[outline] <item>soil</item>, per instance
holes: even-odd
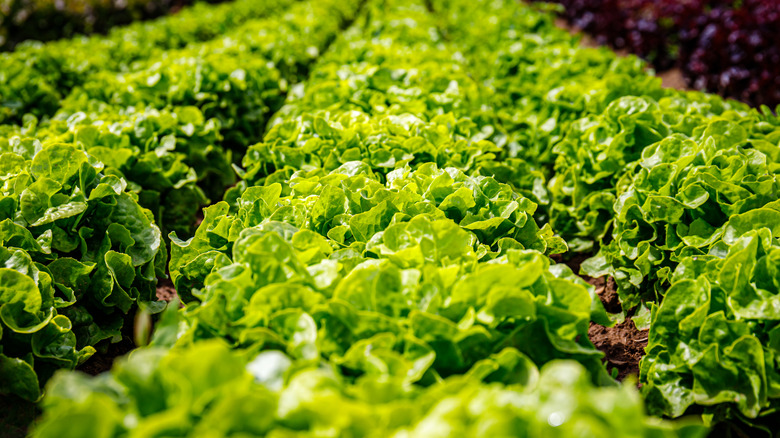
[[[171,280],[169,279],[159,279],[158,282],[156,293],[157,298],[164,301],[169,302],[173,301],[173,299],[177,297],[177,293]]]
[[[648,330],[638,330],[629,316],[622,322],[612,327],[605,327],[591,322],[588,333],[589,338],[596,348],[605,354],[604,362],[609,372],[617,368],[617,380],[621,381],[630,375],[639,376],[639,363],[644,355],[648,340]],[[594,285],[599,296],[606,310],[611,313],[618,313],[622,311],[618,296],[616,283],[612,277],[589,278],[585,277],[586,281]]]
[[[617,290],[617,286],[614,278],[610,277],[591,278],[586,276],[582,276],[588,282],[596,287],[596,291],[600,298],[607,312],[612,313],[619,313],[623,310],[619,300],[619,296]]]
[[[591,322],[589,329],[588,336],[592,343],[606,355],[603,360],[607,365],[608,371],[612,372],[612,369],[617,369],[617,379],[621,381],[628,376],[639,374],[639,362],[645,354],[648,338],[648,330],[638,330],[629,315],[623,322],[612,327],[605,327]],[[609,276],[595,278],[579,274],[580,266],[592,254],[576,254],[564,260],[560,254],[552,257],[557,262],[565,264],[587,282],[594,286],[607,312],[612,313],[619,313],[623,310],[620,303],[615,280]]]
[[[617,369],[617,380],[621,381],[630,375],[639,376],[639,362],[645,354],[648,338],[648,331],[638,329],[629,317],[625,321],[612,327],[605,327],[591,322],[588,334],[589,338],[596,348],[605,353],[604,361],[607,365],[608,371],[612,372],[612,369]]]
[[[678,68],[674,68],[657,74],[662,80],[662,86],[667,88],[671,88],[679,90],[690,90],[685,80],[681,70]]]

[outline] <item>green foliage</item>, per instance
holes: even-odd
[[[614,276],[621,288],[622,299],[627,306],[634,306],[640,298],[653,299],[663,294],[672,282],[671,275],[682,259],[693,256],[724,253],[741,236],[753,230],[768,226],[775,237],[780,237],[778,222],[780,215],[780,174],[777,161],[780,137],[780,130],[761,120],[765,118],[752,113],[746,117],[711,117],[707,123],[695,127],[689,135],[674,133],[642,149],[641,153],[632,164],[634,171],[625,174],[615,193],[613,242],[601,248],[600,254],[586,264],[586,272],[597,276],[602,269]]]
[[[166,52],[163,61],[139,61],[125,67],[125,73],[112,72],[108,65],[84,65],[90,78],[59,105],[63,108],[51,119],[25,115],[23,126],[0,126],[4,189],[0,199],[3,254],[13,274],[3,272],[2,315],[2,366],[12,378],[0,390],[34,400],[40,396],[39,386],[57,367],[72,368],[90,356],[99,342],[119,340],[125,316],[138,305],[153,313],[165,306],[155,298],[156,279],[165,276],[165,245],[155,219],[169,230],[190,234],[198,207],[207,202],[203,187],[215,198],[234,179],[230,155],[220,145],[245,142],[244,136],[260,136],[266,115],[281,104],[287,81],[282,74],[294,82],[356,9],[356,1],[333,8],[319,2],[300,3],[280,19],[252,20],[235,31],[246,43],[238,46],[228,38],[209,44],[194,44],[185,49]],[[180,46],[173,40],[163,40],[161,45]],[[153,213],[138,204],[154,209]]]
[[[186,312],[191,328],[182,339],[221,336],[246,349],[280,344],[301,357],[344,355],[349,345],[376,337],[435,358],[431,376],[424,377],[428,364],[413,381],[467,371],[475,361],[505,345],[519,345],[541,364],[557,357],[575,357],[587,364],[598,378],[606,380],[596,359],[600,355],[586,340],[587,323],[591,316],[608,325],[609,321],[592,288],[569,278],[564,269],[553,269],[563,280],[548,272],[549,261],[537,250],[551,254],[565,251],[565,244],[548,229],[538,227],[533,217],[537,205],[504,184],[476,172],[475,151],[495,149],[489,142],[472,142],[473,122],[422,105],[420,116],[364,113],[331,107],[320,85],[331,87],[337,79],[333,74],[377,61],[394,63],[394,46],[436,43],[431,16],[417,4],[402,1],[369,6],[368,16],[382,19],[362,21],[334,47],[361,44],[366,34],[374,35],[354,57],[336,49],[312,71],[312,77],[280,112],[262,143],[251,147],[244,161],[243,184],[228,196],[230,203],[209,207],[195,237],[185,242],[173,237],[171,274],[180,295],[190,303]],[[386,94],[404,95],[401,85],[381,87],[371,80],[376,103]],[[286,331],[292,317],[310,332],[296,337]],[[423,72],[398,83],[410,89],[428,78]],[[421,335],[429,324],[443,339],[427,339]],[[510,283],[530,290],[517,296],[505,289]],[[459,94],[451,94],[450,103],[456,107],[462,100]],[[540,346],[525,344],[528,338],[540,339]],[[344,317],[356,321],[339,329]],[[361,88],[348,86],[349,92],[359,93]],[[434,64],[418,69],[433,72]]]
[[[0,126],[1,141],[73,142],[105,163],[107,172],[125,178],[143,206],[153,211],[157,222],[165,232],[175,231],[181,235],[191,236],[199,207],[222,197],[224,189],[235,182],[231,149],[244,150],[247,144],[260,138],[268,116],[281,106],[288,83],[298,81],[344,23],[354,14],[358,2],[346,2],[335,8],[326,3],[308,2],[294,4],[288,13],[273,18],[249,20],[216,41],[189,44],[186,48],[166,51],[163,57],[136,61],[117,72],[107,66],[87,73],[90,79],[74,89],[59,105],[61,109],[50,119],[37,119],[27,114],[23,126]]]
[[[60,374],[49,384],[43,421],[34,429],[33,437],[76,437],[246,436],[290,437],[323,436],[376,437],[527,436],[702,437],[704,430],[696,425],[675,425],[645,418],[637,391],[629,386],[602,388],[593,387],[585,370],[575,362],[557,360],[538,370],[528,358],[510,347],[479,362],[469,375],[448,378],[429,388],[403,386],[401,379],[387,376],[388,369],[380,366],[390,353],[377,341],[373,350],[366,349],[363,357],[374,372],[355,379],[344,376],[336,366],[314,360],[296,359],[274,349],[255,355],[239,354],[217,341],[199,342],[186,349],[146,348],[119,362],[110,374],[96,379],[77,374]]]
[[[35,118],[28,118],[25,127],[11,126],[0,127],[0,144],[6,145],[41,142],[42,146],[59,143],[73,144],[104,164],[106,173],[122,178],[128,182],[130,190],[138,195],[140,204],[154,212],[156,221],[167,231],[173,230],[186,235],[190,234],[198,206],[206,204],[208,198],[201,188],[209,189],[208,196],[219,197],[219,189],[234,182],[229,155],[214,145],[220,142],[219,123],[212,119],[207,120],[196,107],[176,107],[169,110],[141,109],[128,113],[91,113],[77,112],[72,114],[62,111],[55,118],[39,123]]]
[[[161,308],[155,297],[156,277],[164,274],[166,256],[160,230],[153,224],[151,212],[140,207],[122,178],[104,172],[103,165],[92,156],[67,143],[54,143],[43,146],[38,142],[13,142],[0,150],[2,192],[0,198],[0,260],[3,266],[0,270],[0,356],[4,378],[0,392],[16,394],[31,401],[40,397],[39,386],[58,368],[72,368],[85,360],[95,351],[93,346],[105,340],[118,339],[125,316],[133,306],[140,304],[154,311]]]
[[[547,229],[540,230],[533,220],[534,204],[488,176],[472,178],[453,168],[439,170],[433,163],[391,172],[383,184],[364,162],[348,162],[332,172],[296,173],[289,181],[248,188],[237,201],[237,213],[231,213],[226,202],[209,207],[195,236],[187,242],[172,238],[171,274],[179,294],[190,304],[185,312],[191,327],[182,339],[221,336],[246,349],[285,345],[289,354],[300,357],[346,355],[355,342],[387,342],[433,360],[435,373],[446,375],[464,372],[485,354],[511,344],[543,363],[557,357],[577,357],[598,374],[598,353],[586,339],[587,323],[591,318],[610,324],[592,286],[572,278],[571,272],[561,267],[549,268],[549,260],[537,251],[560,252],[566,246]],[[421,379],[429,365],[418,365],[415,380]],[[284,321],[299,321],[303,334]]]
[[[56,41],[44,44],[33,42],[22,44],[13,52],[0,54],[0,123],[18,123],[27,112],[39,117],[52,115],[59,107],[59,100],[67,96],[73,87],[86,83],[93,73],[101,71],[122,71],[132,67],[133,62],[151,59],[162,55],[168,50],[182,48],[190,44],[209,40],[217,37],[247,21],[277,12],[293,2],[289,0],[278,1],[239,0],[221,5],[198,5],[184,10],[180,13],[148,22],[138,22],[126,27],[115,28],[106,36],[101,35]]]
[[[485,111],[474,122],[502,150],[497,159],[523,169],[529,166],[547,177],[549,204],[536,197],[553,230],[565,238],[571,251],[597,254],[583,264],[582,273],[595,277],[608,275],[616,279],[623,308],[628,310],[645,301],[660,303],[650,322],[650,342],[642,368],[643,391],[652,413],[676,417],[706,407],[704,419],[713,424],[725,419],[752,418],[747,422],[758,424],[776,414],[773,371],[776,352],[766,334],[773,329],[776,317],[769,312],[747,312],[743,307],[768,309],[775,289],[750,276],[756,262],[773,260],[758,253],[748,258],[731,258],[745,236],[760,233],[767,248],[776,245],[778,221],[780,122],[768,109],[750,110],[744,105],[699,93],[684,93],[660,88],[658,80],[641,72],[643,65],[631,57],[620,59],[604,50],[586,50],[576,47],[577,40],[552,27],[551,17],[508,2],[490,2],[476,6],[467,2],[450,2],[438,6],[450,19],[447,31],[485,81],[482,85],[497,92],[487,100],[497,115],[484,129]],[[757,292],[737,292],[738,299],[728,297],[735,281],[724,278],[737,275],[752,278]],[[498,12],[512,19],[492,20],[481,18]],[[508,180],[527,194],[529,186]],[[465,26],[468,21],[485,23],[481,26]]]
[[[677,417],[694,403],[714,407],[708,410],[716,420],[737,415],[733,411],[720,409],[725,402],[742,416],[753,419],[777,410],[780,405],[780,375],[778,371],[778,340],[780,315],[777,302],[780,291],[778,264],[780,253],[776,231],[759,226],[747,231],[726,248],[705,255],[684,257],[673,274],[673,282],[660,306],[654,309],[647,355],[642,364],[642,378],[648,382],[643,391],[653,412]]]
[[[90,345],[116,335],[122,316],[138,302],[154,311],[153,280],[165,272],[155,220],[171,237],[170,275],[185,307],[169,309],[158,326],[152,345],[122,360],[111,373],[95,379],[63,373],[50,386],[39,436],[554,436],[701,436],[700,427],[648,419],[631,384],[618,387],[601,363],[602,354],[588,341],[589,324],[612,325],[594,287],[548,257],[567,252],[589,255],[582,273],[614,278],[623,307],[650,323],[650,339],[639,379],[649,412],[672,417],[701,412],[706,425],[737,418],[757,425],[778,412],[778,263],[780,259],[780,123],[776,116],[711,96],[664,89],[636,58],[578,47],[578,39],[555,27],[549,12],[515,1],[328,0],[267,7],[269,18],[251,19],[230,30],[133,49],[114,63],[87,55],[81,71],[55,66],[50,76],[30,75],[30,87],[17,95],[41,98],[37,116],[20,116],[28,103],[6,105],[6,117],[23,125],[0,127],[0,172],[5,172],[0,209],[1,269],[0,316],[3,323],[0,372],[18,376],[0,389],[37,400],[39,384],[57,368],[71,368],[93,353]],[[221,202],[211,203],[196,231],[190,228],[195,210],[235,181],[234,168],[240,178]],[[30,57],[24,68],[42,72],[59,58]],[[65,431],[64,417],[79,424]]]

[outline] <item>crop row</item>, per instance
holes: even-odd
[[[183,6],[194,3],[190,0],[132,0],[120,2],[109,0],[66,0],[62,1],[46,0],[6,0],[0,8],[0,50],[11,50],[19,43],[29,39],[45,41],[74,36],[78,34],[104,33],[117,26],[140,20],[153,18],[174,12]]]
[[[677,418],[694,405],[704,406],[710,422],[728,418],[748,418],[747,423],[771,422],[778,405],[778,350],[774,342],[779,321],[773,310],[780,283],[772,267],[780,235],[780,177],[780,120],[765,108],[760,112],[714,96],[661,89],[659,79],[632,71],[631,58],[596,57],[601,51],[576,49],[576,40],[559,31],[532,33],[527,30],[544,28],[550,24],[531,20],[527,14],[518,14],[518,18],[494,21],[501,29],[477,28],[483,34],[504,36],[503,47],[489,71],[507,71],[506,79],[486,82],[502,100],[509,94],[521,112],[492,99],[494,110],[539,117],[517,127],[499,119],[500,133],[527,126],[515,148],[524,165],[512,164],[515,169],[531,168],[551,177],[546,182],[549,198],[548,219],[553,230],[566,240],[572,253],[597,253],[583,264],[582,272],[593,277],[608,275],[615,279],[624,311],[637,313],[636,321],[650,328],[650,339],[640,377],[649,412]],[[462,18],[460,29],[475,29],[464,24],[477,17],[476,12],[451,10],[450,14]],[[534,126],[546,126],[555,136],[538,135]],[[453,33],[453,41],[470,41]],[[587,76],[592,71],[601,81]]]
[[[61,372],[49,384],[38,436],[158,436],[167,435],[376,436],[529,435],[702,436],[701,426],[646,417],[643,411],[674,418],[697,411],[706,425],[736,420],[765,429],[780,404],[778,325],[780,206],[780,122],[776,116],[710,95],[663,89],[636,58],[619,58],[607,50],[580,49],[576,38],[554,27],[551,14],[510,0],[481,2],[378,0],[364,2],[300,2],[210,40],[164,51],[116,71],[97,69],[59,101],[53,118],[24,116],[22,126],[2,126],[3,163],[12,163],[4,178],[5,276],[25,287],[3,306],[3,368],[45,381],[56,368],[70,368],[86,359],[101,340],[118,337],[124,315],[138,304],[148,313],[165,306],[154,300],[154,282],[168,271],[184,306],[164,312],[151,341],[98,380]],[[617,387],[588,338],[589,323],[610,326],[628,316],[651,333],[640,376],[642,400],[629,384]],[[614,278],[624,312],[607,314],[594,287],[548,256],[586,256],[582,273]],[[235,181],[234,168],[239,182],[208,208],[194,234],[190,228],[197,207]],[[35,400],[39,381],[20,388],[0,388]],[[62,363],[50,359],[53,350],[69,354]],[[172,234],[166,240],[152,222]]]
[[[573,25],[593,35],[600,43],[627,50],[649,60],[659,71],[675,67],[680,68],[689,86],[713,92],[758,106],[763,105],[774,107],[780,104],[780,41],[776,31],[780,23],[780,4],[773,0],[695,0],[682,2],[675,0],[554,0],[563,6],[561,13]]]
[[[21,45],[13,52],[0,54],[0,123],[21,123],[23,115],[51,116],[59,109],[61,100],[68,95],[73,88],[89,82],[92,74],[102,71],[117,72],[137,69],[132,65],[138,61],[156,60],[168,50],[183,48],[189,44],[211,40],[252,19],[260,18],[291,4],[292,0],[276,1],[261,1],[240,0],[223,5],[215,6],[198,5],[171,16],[148,22],[138,22],[128,26],[116,28],[106,36],[100,35],[60,40],[48,43],[30,42]]]

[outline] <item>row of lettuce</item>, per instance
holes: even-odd
[[[48,388],[39,436],[301,435],[364,436],[540,435],[699,436],[702,428],[644,417],[643,404],[630,386],[615,387],[587,336],[589,322],[612,324],[593,288],[547,256],[566,252],[596,255],[583,264],[585,274],[615,278],[623,307],[651,329],[640,377],[645,406],[653,414],[674,417],[701,411],[706,424],[737,418],[758,426],[780,406],[778,305],[780,242],[780,120],[714,96],[664,90],[636,58],[618,58],[609,51],[579,49],[575,38],[553,26],[551,14],[514,1],[367,1],[354,26],[342,33],[362,3],[303,2],[273,9],[212,40],[154,48],[121,65],[86,60],[80,83],[51,80],[57,107],[34,116],[7,113],[22,124],[1,126],[4,174],[4,275],[24,293],[3,292],[2,371],[17,373],[19,385],[0,388],[34,400],[53,370],[83,363],[99,342],[118,338],[123,318],[136,304],[153,313],[165,305],[154,300],[154,281],[166,274],[166,245],[170,245],[169,273],[186,307],[166,313],[151,346],[136,352],[98,380],[60,373]],[[242,156],[238,184],[208,209],[194,236],[189,228],[197,208],[234,181],[233,154]],[[74,72],[65,62],[54,76],[63,79]],[[83,429],[72,429],[73,418],[82,418]],[[117,47],[107,39],[92,48]]]
[[[134,23],[128,26],[115,28],[107,35],[86,36],[44,43],[30,42],[20,46],[13,52],[0,54],[0,110],[0,123],[21,123],[23,115],[52,116],[60,107],[60,101],[70,93],[72,89],[89,82],[94,73],[102,71],[120,72],[138,70],[134,63],[152,63],[160,60],[167,51],[184,48],[188,45],[208,41],[222,36],[245,23],[283,10],[291,4],[292,0],[275,2],[239,0],[221,5],[196,5],[177,14],[152,21]]]
[[[105,33],[114,27],[145,19],[149,19],[176,12],[181,7],[193,3],[193,0],[127,0],[123,1],[107,0],[7,0],[0,4],[0,50],[11,50],[18,44],[26,40],[46,41],[74,36],[80,34]]]

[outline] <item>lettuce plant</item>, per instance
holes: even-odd
[[[227,255],[234,251],[233,244],[243,230],[270,221],[279,221],[298,228],[307,229],[334,240],[335,244],[363,251],[374,236],[393,223],[407,221],[419,215],[450,219],[477,237],[479,258],[487,257],[490,252],[500,246],[533,249],[552,254],[565,251],[565,244],[547,228],[541,228],[532,220],[536,204],[512,191],[511,187],[487,177],[470,177],[455,168],[440,169],[433,163],[424,164],[414,171],[402,168],[387,174],[385,184],[364,162],[348,162],[331,172],[316,170],[296,173],[290,180],[247,188],[237,201],[237,212],[231,213],[227,203],[220,203],[206,209],[204,221],[193,238],[186,242],[173,237],[171,272],[174,282],[184,295],[192,287],[200,288],[209,270],[202,271],[204,260],[216,261],[214,251]]]
[[[125,316],[134,306],[141,305],[155,313],[165,305],[156,301],[155,287],[158,276],[163,276],[166,257],[160,229],[153,223],[152,212],[142,208],[121,177],[105,172],[103,164],[74,145],[65,143],[42,144],[36,141],[22,141],[17,138],[1,149],[0,161],[2,165],[0,207],[0,257],[3,261],[0,301],[0,357],[4,379],[0,391],[35,401],[40,395],[39,387],[57,367],[72,368],[85,360],[95,351],[92,346],[105,341],[118,340]]]
[[[780,209],[780,182],[777,162],[779,147],[775,144],[780,134],[771,123],[764,123],[762,128],[754,127],[752,116],[731,121],[724,117],[695,128],[691,138],[678,134],[669,136],[643,149],[636,165],[636,172],[626,175],[618,186],[614,207],[615,215],[613,241],[602,248],[599,254],[585,265],[585,272],[595,276],[607,271],[617,279],[624,304],[632,307],[641,298],[655,300],[670,284],[670,275],[682,258],[726,250],[740,235],[768,225],[778,238],[777,220]]]
[[[571,272],[558,267],[548,272],[549,261],[540,252],[509,247],[480,263],[475,236],[448,220],[423,215],[392,225],[374,236],[361,253],[355,246],[345,247],[321,235],[284,222],[268,221],[242,231],[233,245],[232,255],[211,251],[185,266],[184,270],[211,268],[201,289],[190,289],[190,304],[185,311],[186,328],[178,341],[182,344],[217,336],[229,340],[234,346],[258,350],[279,347],[292,356],[307,359],[322,357],[336,362],[351,374],[371,373],[374,367],[386,368],[409,383],[435,381],[438,377],[466,372],[480,359],[509,345],[518,348],[540,364],[560,357],[577,358],[596,374],[601,373],[600,354],[587,340],[586,331],[592,314],[603,323],[610,324],[594,291],[583,282],[572,279]],[[365,350],[376,350],[377,360],[367,361],[361,356]],[[610,378],[602,373],[599,378],[606,383]]]
[[[651,413],[677,417],[694,405],[701,405],[713,421],[737,417],[747,418],[749,423],[771,418],[780,407],[780,347],[780,314],[778,310],[780,245],[777,240],[780,211],[767,210],[750,216],[751,229],[737,235],[731,230],[726,232],[730,246],[716,245],[708,254],[684,256],[673,273],[673,282],[662,302],[653,312],[647,355],[642,362],[641,372],[643,381],[648,383],[642,388]],[[770,222],[762,222],[768,215],[775,215]]]
[[[125,179],[130,190],[138,195],[140,204],[154,212],[156,222],[165,232],[176,231],[185,235],[191,234],[198,207],[207,203],[207,197],[220,197],[221,188],[233,183],[235,179],[230,165],[230,154],[215,146],[221,139],[218,122],[213,119],[207,120],[196,107],[176,107],[169,110],[137,109],[128,113],[111,113],[59,112],[55,118],[43,121],[28,117],[24,126],[4,126],[0,128],[0,143],[41,141],[43,145],[58,143],[74,144],[103,163],[106,171]]]

